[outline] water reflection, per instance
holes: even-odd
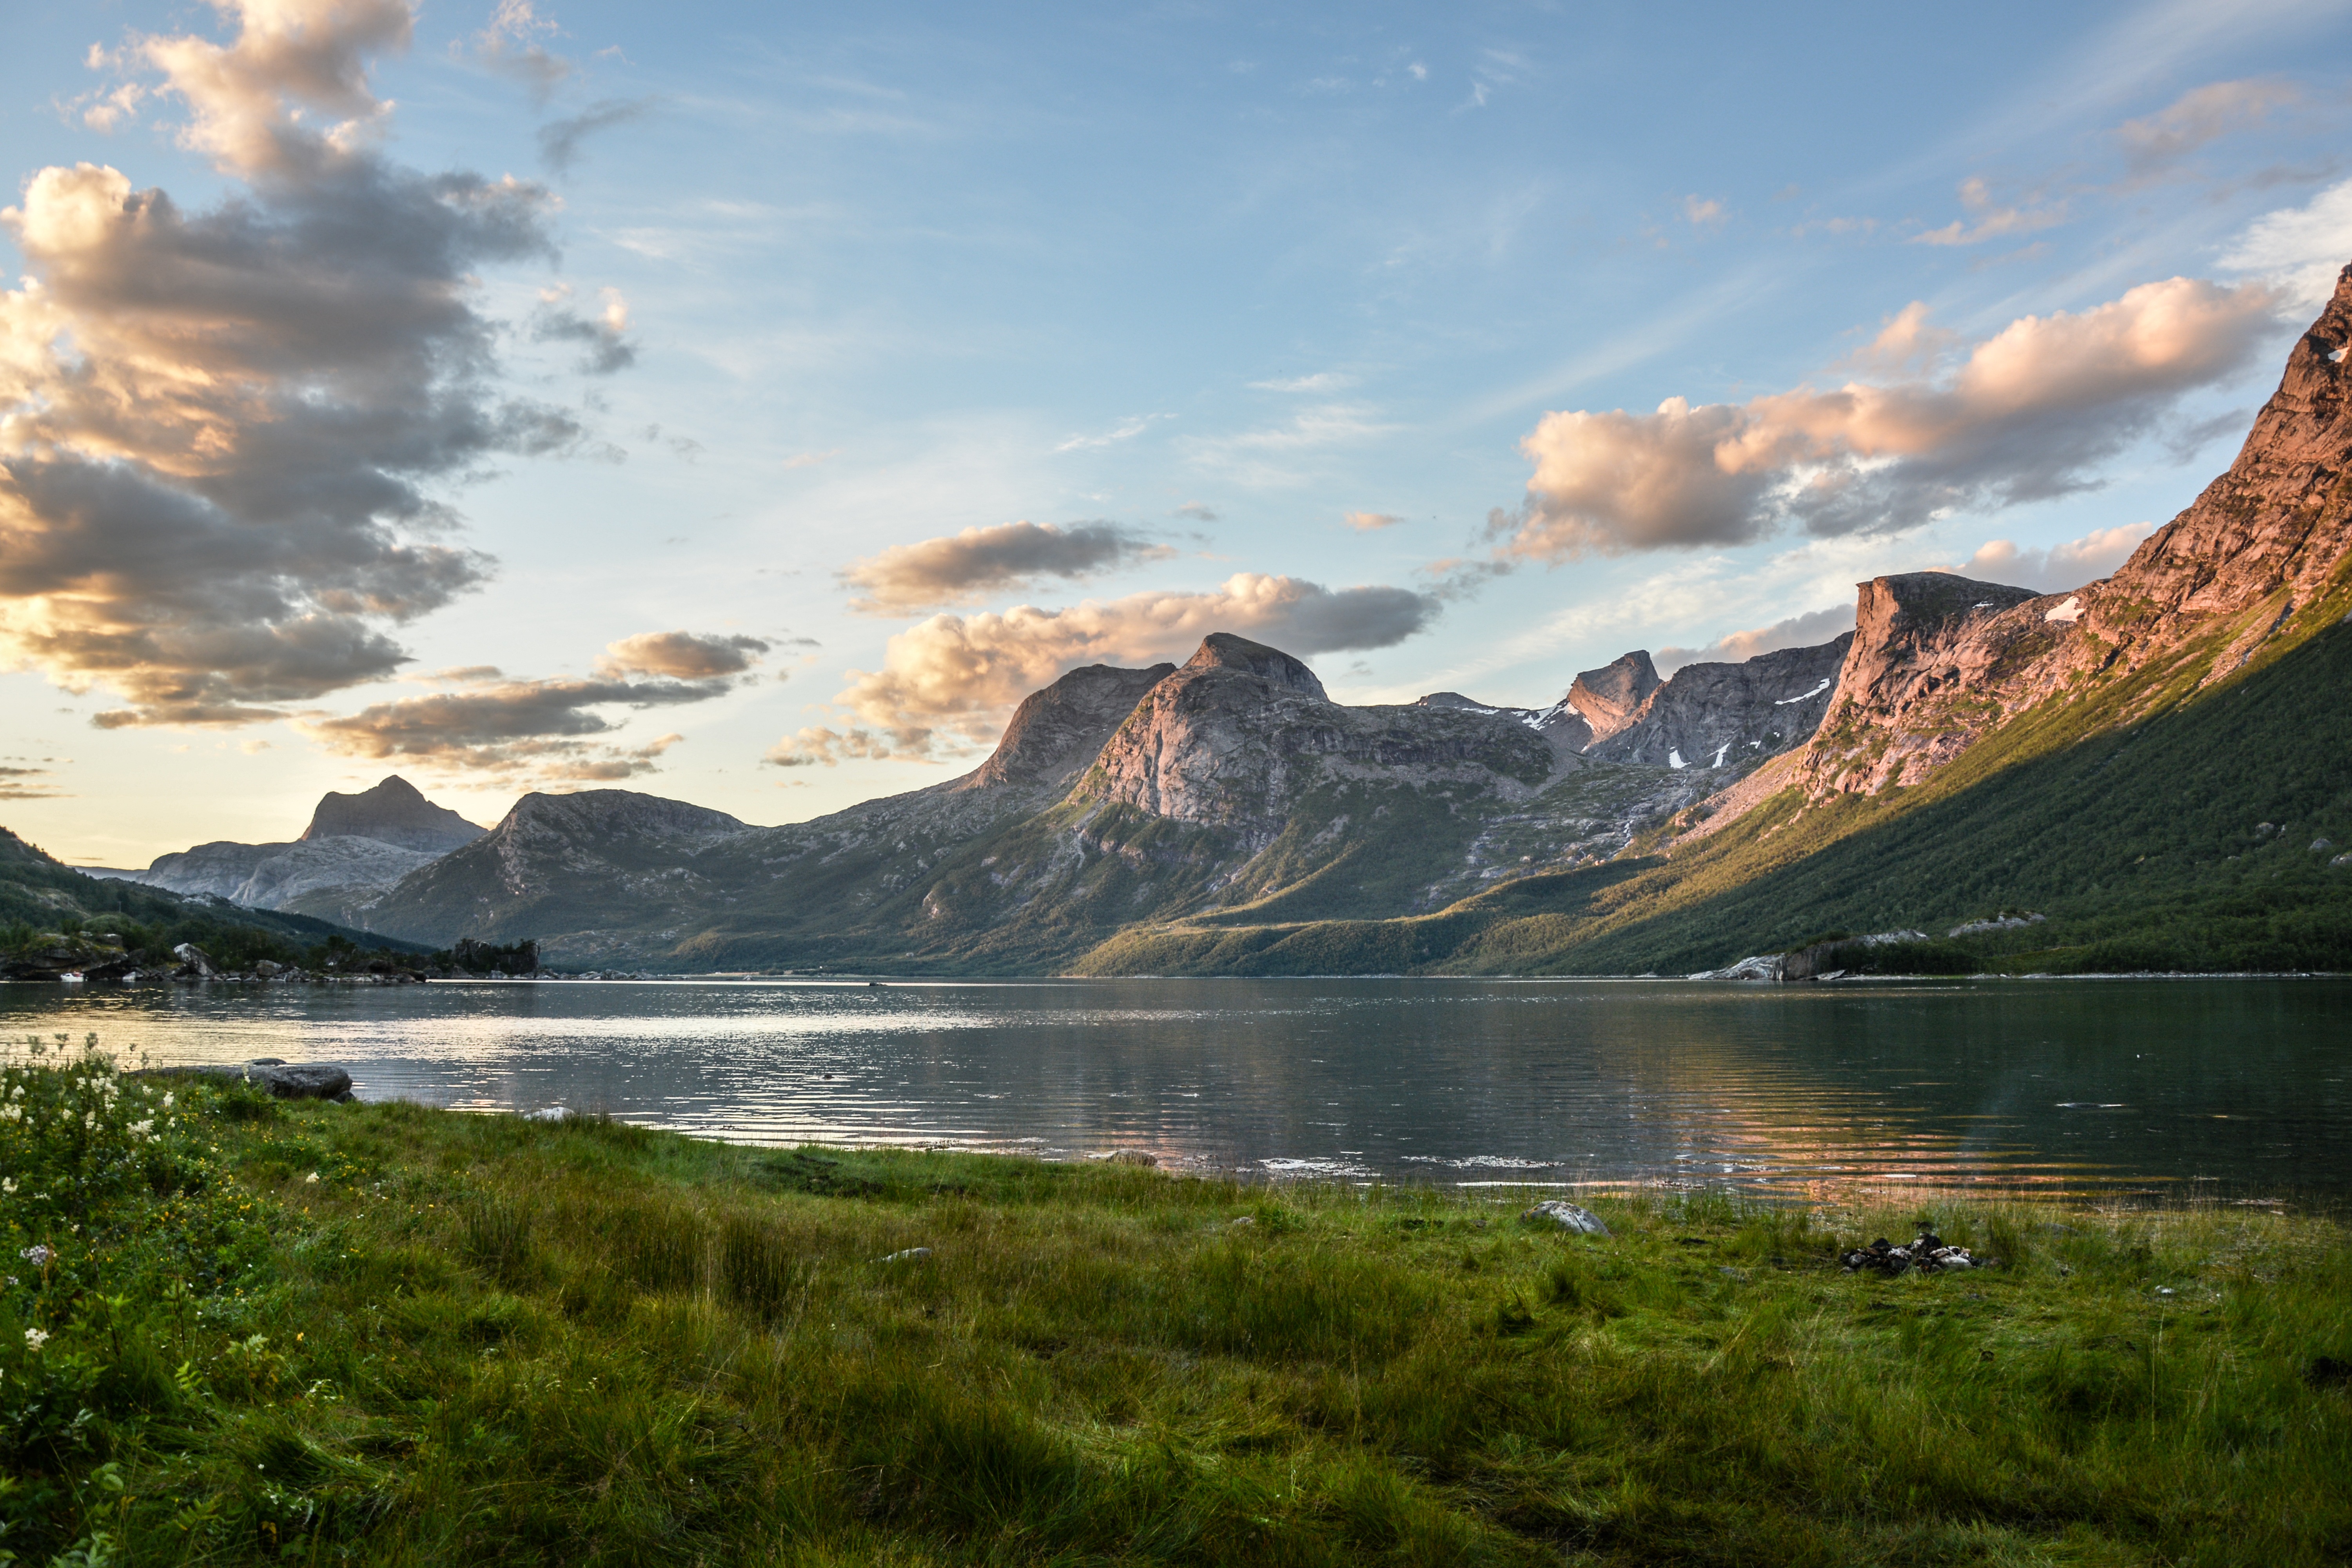
[[[2217,1183],[2233,1189],[2341,1191],[2350,1184],[2344,981],[1985,983],[1787,988],[1613,983],[1129,981],[859,986],[772,983],[475,984],[336,991],[0,986],[0,1030],[85,1032],[174,1063],[266,1056],[336,1060],[351,1068],[362,1094],[486,1110],[568,1106],[748,1142],[890,1142],[1074,1153],[1139,1146],[1187,1168],[1465,1184],[1603,1184],[1681,1178],[1783,1192],[1871,1182],[2080,1188]]]

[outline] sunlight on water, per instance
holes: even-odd
[[[0,986],[0,1030],[98,1034],[109,1047],[143,1047],[160,1063],[227,1062],[259,1057],[335,1061],[351,1068],[360,1094],[494,1111],[564,1105],[702,1135],[761,1143],[901,1143],[1081,1155],[1118,1147],[1147,1149],[1176,1167],[1286,1178],[1382,1179],[1477,1186],[1608,1184],[1662,1180],[1784,1192],[1873,1184],[2333,1193],[2352,1188],[2350,986],[2341,981],[2000,983],[1784,987],[1616,983],[1128,981],[859,985],[756,982],[453,984],[374,989]]]

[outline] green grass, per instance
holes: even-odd
[[[1576,1239],[1519,1223],[1511,1203],[1416,1190],[1257,1189],[1120,1168],[903,1152],[765,1151],[699,1142],[593,1120],[555,1126],[389,1104],[278,1106],[246,1093],[188,1088],[152,1141],[67,1148],[58,1115],[38,1147],[0,1126],[20,1190],[5,1209],[9,1256],[41,1241],[60,1256],[0,1297],[0,1543],[24,1563],[2324,1563],[2352,1553],[2352,1396],[2321,1358],[2352,1359],[2352,1244],[2336,1223],[2240,1207],[2132,1213],[1932,1204],[1942,1234],[2013,1260],[2001,1271],[1888,1280],[1841,1273],[1835,1253],[1922,1216],[1916,1206],[1822,1214],[1651,1194],[1592,1201],[1617,1236]],[[34,1079],[34,1097],[95,1092]]]

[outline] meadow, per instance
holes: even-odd
[[[2252,1203],[2123,1208],[1911,1196],[1811,1208],[1655,1190],[1586,1198],[1614,1234],[1582,1237],[1520,1218],[1525,1195],[1342,1185],[1271,1189],[1127,1167],[900,1151],[778,1150],[699,1142],[589,1117],[554,1123],[386,1104],[278,1103],[243,1085],[123,1073],[83,1042],[18,1047],[0,1078],[0,1562],[71,1565],[239,1563],[583,1564],[2330,1563],[2352,1557],[2352,1241],[2337,1220]],[[1841,1251],[1926,1223],[2003,1267],[1934,1276],[1845,1274]]]

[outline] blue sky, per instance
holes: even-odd
[[[129,865],[201,839],[290,837],[319,794],[398,773],[486,823],[525,788],[628,787],[781,822],[950,776],[971,763],[1018,694],[1075,662],[1178,658],[1219,625],[1305,652],[1343,701],[1395,701],[1441,688],[1533,705],[1628,647],[1744,650],[1832,634],[1857,579],[1940,564],[2054,589],[2102,574],[2227,463],[2326,272],[2352,257],[2352,35],[2345,5],[1978,7],[1958,14],[1546,6],[784,7],[252,0],[247,7],[122,4],[16,16],[4,72],[12,219],[15,379],[1,383],[0,455],[22,480],[9,549],[58,565],[0,581],[9,826],[67,858]],[[219,296],[126,229],[101,242],[53,215],[131,212],[158,188],[208,245],[266,244],[292,299],[316,233],[341,315],[384,335],[352,342]],[[366,499],[383,447],[337,459],[341,420],[289,416],[341,397],[350,410],[508,422],[413,464],[397,506]],[[191,340],[184,420],[133,437],[60,399],[116,361],[159,407],[154,361]],[[356,500],[324,531],[262,471],[265,426],[289,432]],[[387,179],[470,214],[436,258],[405,258],[419,210],[382,196]],[[423,413],[376,374],[418,344],[443,380]],[[364,67],[325,96],[272,37]],[[148,283],[90,282],[85,243]],[[37,181],[86,163],[117,181]]]

